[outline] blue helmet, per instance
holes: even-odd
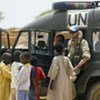
[[[73,25],[69,27],[69,31],[71,31],[73,33],[77,32],[79,29],[78,25]]]

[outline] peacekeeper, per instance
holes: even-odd
[[[70,34],[72,34],[72,39],[68,41],[68,56],[70,59],[74,67],[73,71],[74,71],[77,76],[80,72],[82,66],[89,60],[90,60],[91,56],[89,46],[87,40],[83,39],[83,35],[81,31],[79,31],[79,27],[76,25],[74,25],[70,27],[69,30]]]

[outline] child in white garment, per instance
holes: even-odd
[[[20,62],[23,64],[22,68],[21,68],[19,73],[18,74],[18,79],[17,82],[18,80],[17,92],[18,90],[17,95],[17,100],[29,100],[29,93],[30,79],[31,66],[30,63],[30,54],[28,52],[24,52],[22,54],[21,52],[20,58]]]
[[[20,57],[21,51],[17,50],[16,49],[13,53],[13,58],[14,60],[12,64],[12,68],[11,75],[12,73],[11,78],[12,78],[11,83],[11,91],[10,100],[16,100],[16,91],[17,81],[17,77],[18,71],[19,73],[18,67],[22,65],[20,62],[19,55]]]

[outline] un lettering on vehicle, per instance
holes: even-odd
[[[80,27],[87,27],[88,25],[88,11],[81,11],[83,12],[79,11],[68,11],[67,18],[68,27],[70,27],[72,25],[78,25]]]

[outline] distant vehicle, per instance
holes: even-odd
[[[80,28],[80,29],[83,33],[84,38],[88,41],[90,49],[91,55],[92,55],[91,59],[85,66],[83,70],[84,70],[84,73],[80,73],[80,75],[77,81],[76,82],[77,91],[79,96],[83,97],[85,98],[80,100],[100,100],[100,47],[98,51],[95,46],[96,42],[99,41],[100,37],[99,38],[100,32],[100,11],[99,2],[97,1],[90,2],[92,1],[88,2],[63,2],[54,3],[52,12],[43,16],[42,16],[31,23],[22,28],[18,35],[15,42],[13,46],[13,50],[18,49],[22,50],[23,51],[28,51],[32,54],[30,55],[36,55],[39,59],[39,65],[42,66],[43,69],[46,74],[47,75],[52,59],[54,56],[54,51],[53,47],[55,36],[59,33],[63,35],[62,33],[63,33],[67,34],[64,36],[68,36],[69,32],[68,29],[70,25],[77,24]],[[44,91],[45,90],[42,90],[42,94]],[[61,4],[60,6],[58,5]],[[67,9],[66,7],[67,5]],[[63,10],[62,8],[63,6]]]

